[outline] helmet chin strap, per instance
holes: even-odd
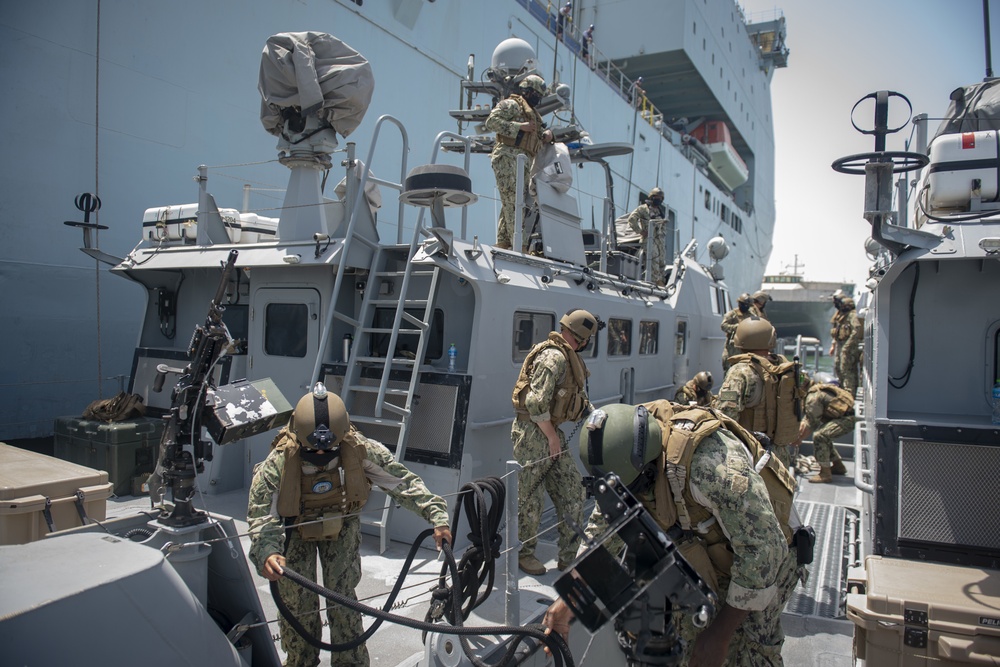
[[[645,454],[648,436],[648,410],[642,405],[636,406],[633,424],[633,445],[631,455],[631,462],[633,466],[637,471],[641,471],[645,465]]]

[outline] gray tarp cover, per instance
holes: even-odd
[[[947,112],[935,136],[957,133],[1000,129],[1000,80],[992,80],[956,89],[951,95],[952,100]]]
[[[313,32],[279,33],[268,39],[262,54],[258,88],[262,97],[261,122],[268,132],[278,135],[282,127],[281,108],[298,107],[304,117],[313,114],[331,124],[340,135],[346,137],[361,123],[370,103],[374,87],[374,78],[368,61],[350,46],[329,34]]]

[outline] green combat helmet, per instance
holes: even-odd
[[[737,326],[734,337],[734,345],[738,348],[745,351],[756,350],[770,350],[776,345],[776,336],[774,327],[767,320],[755,317],[751,317],[744,320]]]
[[[309,449],[330,451],[335,448],[350,429],[349,415],[341,398],[335,394],[328,392],[324,384],[318,381],[311,392],[302,397],[297,404],[291,416],[289,427],[301,447]]]
[[[617,474],[624,484],[631,485],[647,465],[656,460],[662,453],[662,434],[658,421],[650,415],[645,407],[622,404],[611,404],[594,411],[588,419],[585,429],[581,429],[579,444],[581,461],[592,476],[612,472]]]

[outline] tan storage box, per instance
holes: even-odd
[[[106,518],[106,502],[113,489],[106,473],[48,456],[0,443],[0,545],[22,544],[40,539],[50,532],[84,525],[81,513],[90,519],[102,521]]]
[[[1000,662],[1000,571],[933,563],[869,556],[865,562],[867,592],[847,595],[847,616],[855,624],[854,647],[856,657],[872,667],[895,666],[991,665]]]

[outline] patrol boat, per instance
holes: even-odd
[[[874,102],[874,118],[865,129],[875,136],[875,151],[834,161],[833,169],[866,177],[864,210],[879,250],[867,286],[871,293],[865,317],[865,349],[855,441],[855,485],[862,493],[862,509],[847,578],[846,614],[854,625],[854,657],[867,665],[955,665],[996,664],[1000,659],[1000,539],[994,510],[1000,497],[993,475],[1000,467],[1000,257],[1000,204],[998,200],[998,83],[987,64],[987,78],[980,83],[957,88],[935,133],[926,114],[913,117],[916,134],[912,151],[886,151],[886,136],[900,129],[889,126],[890,107],[910,104],[900,92],[878,91],[861,100]],[[911,206],[894,206],[892,193],[897,179]]]

